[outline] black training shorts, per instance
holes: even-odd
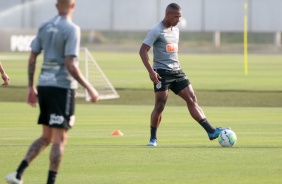
[[[155,92],[164,91],[170,89],[176,94],[177,94],[182,90],[187,87],[190,83],[188,78],[185,73],[181,70],[176,70],[176,71],[160,69],[155,69],[156,72],[160,75],[161,79],[159,79],[160,81],[160,83],[156,84],[154,84],[154,90]]]
[[[38,124],[43,124],[52,127],[70,129],[74,124],[75,117],[74,114],[75,100],[74,102],[75,93],[74,89],[69,89],[54,87],[44,87],[40,86],[36,89],[38,89],[38,99],[40,110],[40,112],[38,120]]]

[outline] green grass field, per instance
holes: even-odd
[[[76,107],[76,124],[70,132],[67,146],[58,178],[58,184],[96,183],[103,184],[113,183],[118,184],[140,184],[151,183],[155,184],[188,183],[221,183],[225,182],[237,184],[262,183],[270,183],[277,184],[282,182],[282,129],[281,125],[282,113],[282,64],[280,55],[251,55],[249,59],[249,75],[244,77],[243,66],[243,55],[180,55],[182,67],[191,81],[198,97],[199,102],[210,122],[216,126],[231,127],[236,132],[238,140],[234,147],[228,148],[221,148],[217,141],[209,141],[205,132],[189,115],[184,103],[171,92],[168,103],[163,115],[162,124],[158,132],[159,146],[154,148],[145,146],[149,138],[149,117],[154,103],[151,85],[144,67],[136,54],[122,53],[94,53],[94,56],[112,83],[117,88],[121,98],[107,101],[101,101],[96,104],[89,104],[80,99]],[[0,88],[0,115],[1,119],[0,128],[0,152],[1,176],[0,183],[4,183],[4,176],[8,173],[14,171],[25,154],[30,143],[41,134],[41,127],[36,125],[38,108],[31,108],[25,103],[27,76],[26,61],[1,59],[6,54],[0,54],[0,59],[11,78],[11,85],[7,88]],[[24,183],[45,183],[47,176],[49,147],[31,165],[24,174]],[[125,136],[112,136],[111,132],[117,129],[121,130]]]
[[[181,66],[188,76],[196,92],[200,105],[207,106],[226,106],[271,107],[282,107],[282,68],[281,55],[249,55],[249,69],[248,76],[244,75],[243,59],[242,55],[227,54],[223,55],[207,54],[184,54],[180,56]],[[118,104],[145,105],[152,104],[153,99],[152,86],[147,73],[137,53],[108,53],[106,52],[92,53],[108,78],[116,88],[121,97],[120,99],[104,101],[99,102],[99,104]],[[11,85],[9,88],[1,89],[0,101],[16,102],[20,101],[24,102],[26,97],[27,73],[27,54],[15,55],[15,60],[3,60],[2,58],[7,58],[8,54],[0,54],[0,58],[11,78]],[[169,98],[169,103],[173,105],[183,105],[183,102],[172,93]],[[42,62],[40,60],[37,65],[37,73]],[[21,60],[17,59],[20,55]]]

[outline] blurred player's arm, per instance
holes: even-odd
[[[80,84],[85,88],[90,96],[91,99],[90,100],[91,102],[95,102],[98,101],[99,97],[99,95],[97,91],[96,90],[82,74],[80,70],[76,61],[76,57],[72,56],[67,56],[65,57],[65,61],[66,67],[67,69],[74,79],[76,79],[78,82]]]
[[[4,82],[2,85],[3,86],[8,86],[9,85],[9,81],[10,79],[8,75],[6,73],[0,61],[0,70],[1,76]]]

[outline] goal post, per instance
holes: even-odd
[[[119,96],[114,87],[104,73],[92,55],[86,47],[82,47],[81,49],[80,47],[79,67],[81,71],[85,77],[94,87],[98,92],[99,94],[99,99],[101,100],[119,98]],[[87,101],[90,98],[87,92],[83,87],[79,85],[76,91],[76,97],[84,97]]]

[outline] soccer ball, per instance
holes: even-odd
[[[225,129],[224,131],[223,129],[219,135],[218,140],[219,144],[223,147],[229,147],[233,146],[236,142],[237,141],[237,137],[235,133],[231,130],[229,129]]]

